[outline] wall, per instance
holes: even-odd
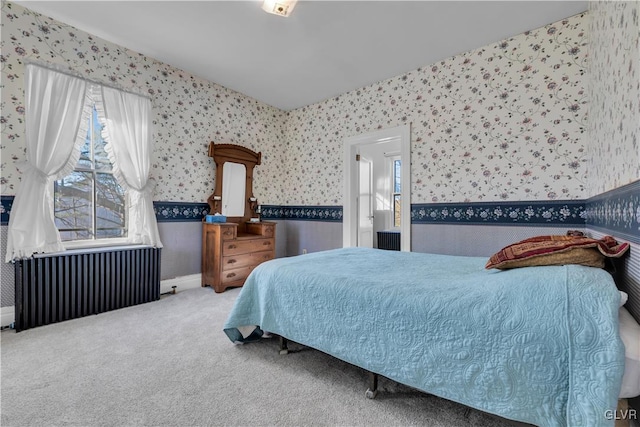
[[[628,309],[640,322],[640,145],[638,141],[640,134],[640,2],[590,2],[589,16],[590,46],[589,52],[590,62],[589,73],[591,77],[589,88],[592,98],[588,131],[589,149],[589,198],[587,202],[587,229],[596,237],[607,234],[619,237],[631,243],[630,254],[618,266],[617,283],[620,288],[629,294]],[[635,407],[640,409],[640,401],[636,400]]]
[[[290,172],[286,204],[342,204],[342,145],[345,137],[412,122],[412,250],[487,256],[507,242],[537,234],[562,233],[568,228],[599,229],[629,241],[640,243],[640,148],[638,140],[640,128],[640,59],[639,2],[590,2],[590,11],[549,25],[346,94],[288,113],[286,158]],[[493,223],[512,227],[494,228]],[[461,224],[473,224],[473,227],[457,227]],[[530,207],[520,201],[531,201]]]
[[[640,2],[624,2],[598,1],[590,3],[589,88],[593,100],[590,104],[588,135],[589,169],[589,197],[587,205],[587,224],[592,228],[612,232],[632,242],[640,243],[640,135]]]
[[[285,204],[304,205],[342,205],[343,141],[348,137],[410,122],[412,127],[411,136],[412,203],[576,199],[585,198],[587,173],[585,132],[588,101],[587,92],[587,15],[581,14],[439,62],[289,113],[286,136],[286,163]]]
[[[588,106],[588,15],[584,13],[459,55],[288,113],[285,154],[287,176],[285,205],[322,206],[343,204],[343,143],[348,137],[411,122],[412,250],[435,252],[451,250],[447,245],[434,244],[433,228],[425,224],[475,224],[462,235],[461,254],[489,256],[492,248],[504,240],[494,234],[493,224],[523,226],[505,233],[522,238],[547,232],[550,225],[560,234],[568,228],[584,227],[584,205],[566,207],[564,202],[587,198],[587,144],[586,133]],[[473,247],[474,235],[485,237],[484,245]],[[459,218],[447,217],[443,212],[462,212]],[[544,217],[549,219],[532,225],[531,219]],[[303,246],[320,236],[309,235]],[[532,201],[532,206],[520,205],[518,201]],[[338,236],[331,246],[342,246]]]
[[[596,1],[590,2],[589,19],[590,44],[589,49],[589,93],[591,98],[588,130],[589,152],[588,171],[588,196],[592,197],[634,181],[640,178],[640,29],[639,21],[640,3],[632,1],[622,1],[610,2]]]

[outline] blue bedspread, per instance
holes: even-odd
[[[618,334],[618,314],[619,294],[610,275],[601,269],[574,265],[524,268],[502,271],[484,269],[485,258],[465,257],[347,248],[273,260],[262,264],[252,272],[241,291],[224,327],[230,339],[237,343],[260,334],[259,328],[250,336],[245,326],[252,325],[322,351],[350,363],[426,392],[511,419],[543,426],[612,426],[611,411],[615,409],[624,368],[624,348]]]

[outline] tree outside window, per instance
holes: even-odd
[[[74,171],[66,177],[55,182],[54,187],[54,216],[62,241],[90,240],[127,237],[125,191],[117,182],[113,172],[113,168],[106,151],[107,142],[101,136],[103,126],[98,119],[98,113],[94,106],[88,125],[87,134],[82,148],[80,157]]]

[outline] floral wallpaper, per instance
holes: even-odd
[[[595,1],[590,3],[589,21],[590,43],[589,51],[590,61],[589,71],[590,79],[589,91],[591,99],[589,124],[588,129],[590,158],[588,164],[589,175],[588,196],[594,196],[640,178],[640,26],[639,21],[640,3],[636,1]]]
[[[150,175],[158,181],[153,200],[195,202],[204,202],[214,189],[215,163],[206,155],[209,142],[241,144],[262,153],[262,164],[254,170],[254,193],[263,203],[281,203],[279,198],[283,191],[281,176],[283,165],[281,143],[286,115],[280,110],[171,66],[113,44],[70,26],[38,14],[13,3],[2,1],[2,66],[1,133],[0,148],[2,152],[0,190],[3,195],[14,195],[20,179],[19,161],[25,161],[23,73],[25,61],[31,60],[63,67],[78,73],[90,79],[148,95],[152,98],[155,147]]]
[[[411,122],[412,203],[439,203],[488,201],[578,199],[585,197],[587,170],[586,135],[588,98],[586,93],[588,56],[587,17],[584,13],[442,61],[289,113],[286,144],[286,204],[319,205],[342,204],[343,140],[348,137]]]

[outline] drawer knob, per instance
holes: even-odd
[[[267,246],[271,244],[271,243],[270,241],[266,241],[262,243],[264,244],[263,245]]]
[[[237,262],[235,259],[230,259],[229,261],[228,259],[228,264],[233,264]]]
[[[227,247],[230,249],[234,249],[238,247],[234,244],[232,244]]]
[[[230,273],[225,277],[230,278],[235,277],[236,275],[236,273]]]

